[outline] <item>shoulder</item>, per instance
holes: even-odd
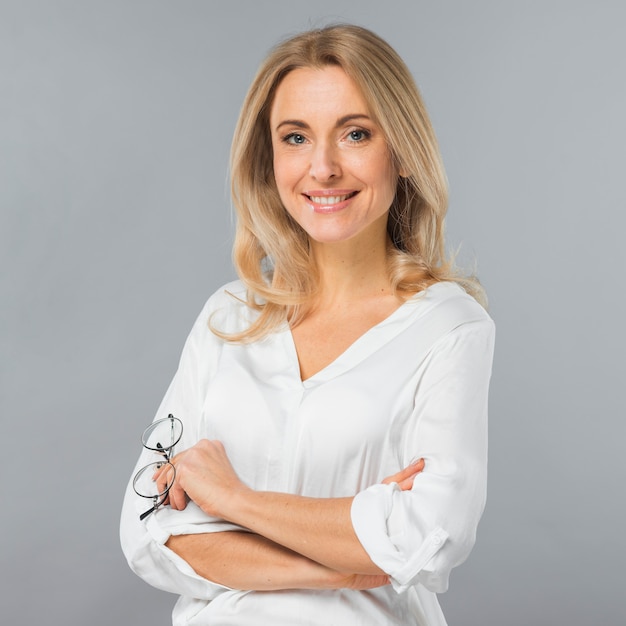
[[[246,295],[247,291],[245,286],[241,280],[234,280],[223,285],[211,294],[206,303],[204,308],[208,311],[214,311],[223,308],[228,308],[246,305]]]
[[[495,338],[495,325],[486,310],[456,282],[442,281],[432,285],[409,300],[409,306],[415,308],[411,314],[411,329],[415,342],[429,342],[431,351],[437,352],[445,345],[464,344],[468,347],[477,341],[491,351]]]
[[[431,343],[424,364],[432,371],[448,372],[461,371],[470,376],[469,371],[487,378],[490,374],[495,342],[495,325],[484,307],[456,283],[449,281],[442,281],[431,286],[411,299],[418,307],[422,307],[422,315],[416,318],[413,325],[416,341],[427,336]]]
[[[249,307],[247,303],[247,289],[241,280],[235,280],[221,286],[207,300],[199,317],[199,321],[203,322],[206,328],[213,327],[224,333],[236,333],[249,326],[258,313]]]
[[[452,322],[456,320],[459,325],[474,322],[482,322],[489,326],[493,326],[493,321],[484,307],[480,304],[459,285],[455,282],[449,281],[441,281],[432,285],[425,290],[413,296],[410,300],[424,315],[440,319],[447,318]]]

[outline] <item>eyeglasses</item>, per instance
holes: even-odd
[[[174,446],[180,441],[183,430],[182,422],[170,413],[168,417],[155,421],[143,432],[142,443],[145,448],[158,454],[161,459],[148,464],[139,470],[135,475],[133,481],[134,491],[141,497],[152,500],[152,507],[138,517],[143,520],[165,502],[169,491],[174,482],[176,471],[170,460],[173,454]],[[168,471],[160,473],[167,478],[165,483],[155,481],[154,474],[160,469],[165,465],[169,465]]]

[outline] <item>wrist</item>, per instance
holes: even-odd
[[[230,488],[219,500],[220,504],[215,513],[215,516],[243,527],[250,528],[245,522],[245,511],[249,509],[251,500],[257,492],[244,484],[241,483],[235,487]]]

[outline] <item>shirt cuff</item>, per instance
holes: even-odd
[[[418,531],[403,524],[401,528],[396,529],[391,527],[390,519],[394,505],[394,499],[404,495],[396,483],[387,485],[375,485],[356,495],[351,506],[351,517],[353,526],[359,540],[374,563],[390,576],[391,585],[397,593],[401,593],[417,583],[419,574],[427,565],[445,544],[449,536],[443,528],[437,527],[430,531],[421,541],[418,548],[409,553],[401,548],[404,543],[415,545],[415,539],[406,543],[405,533],[413,533]],[[434,576],[429,575],[429,588],[440,587],[434,591],[444,591],[447,587],[447,579],[435,584]]]
[[[166,559],[186,578],[195,581],[194,585],[199,585],[205,589],[203,597],[215,597],[220,591],[232,589],[217,582],[210,581],[198,575],[192,567],[181,557],[165,545],[170,536],[181,535],[201,534],[209,532],[216,532],[242,530],[240,527],[216,518],[208,517],[194,502],[189,502],[186,508],[181,511],[175,511],[167,506],[162,507],[153,512],[145,521],[146,531],[153,540],[158,551]]]

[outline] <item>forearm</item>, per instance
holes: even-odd
[[[229,521],[309,559],[336,571],[366,576],[371,575],[378,576],[385,575],[372,561],[358,539],[352,525],[351,514],[352,498],[312,498],[282,493],[254,491],[243,484],[235,473],[220,441],[201,440],[192,448],[174,458],[177,470],[176,481],[169,493],[170,504],[175,509],[184,509],[188,496],[207,514]],[[425,463],[420,459],[383,482],[398,482],[402,489],[410,489],[415,475],[423,469]]]
[[[219,532],[194,535],[171,536],[166,546],[188,562],[197,574],[213,582],[235,589],[265,591],[287,589],[333,589],[345,587],[356,588],[369,588],[387,584],[387,577],[361,577],[337,572],[261,536],[244,532]]]
[[[265,492],[243,489],[234,494],[228,503],[228,509],[222,512],[225,518],[247,528],[268,539],[333,570],[354,572],[369,575],[379,575],[384,574],[371,560],[356,536],[351,522],[350,511],[352,498],[310,498],[281,493]]]

